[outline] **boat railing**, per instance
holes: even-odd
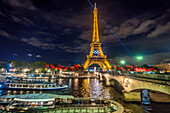
[[[16,88],[20,87],[18,88],[45,88],[58,87],[62,87],[65,85],[60,86],[55,84],[24,84],[18,83],[20,84],[15,83],[17,84],[12,83],[8,83],[4,85],[7,87],[11,87],[12,89],[12,87]]]
[[[103,107],[107,105],[104,104],[98,104],[94,105],[90,104],[66,104],[64,105],[60,105],[60,107]]]

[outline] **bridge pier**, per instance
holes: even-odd
[[[110,86],[110,82],[109,79],[106,79],[106,86]]]
[[[136,102],[141,102],[141,92],[126,92],[124,89],[122,92],[123,99],[126,101],[136,101],[134,102],[138,101]]]
[[[100,78],[100,82],[104,81],[103,80],[101,76]]]
[[[99,74],[94,75],[98,78],[99,78],[98,75]]]
[[[100,74],[100,81],[103,81],[102,74]]]
[[[105,83],[106,81],[106,86],[110,86],[111,85],[110,82],[110,78],[107,74],[105,77],[106,79]]]

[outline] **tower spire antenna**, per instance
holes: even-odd
[[[94,3],[95,9],[96,11],[96,3]]]

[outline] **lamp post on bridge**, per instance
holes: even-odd
[[[137,60],[139,61],[140,69],[140,73],[141,71],[141,60],[144,58],[141,56],[137,56]]]
[[[126,63],[125,60],[121,60],[120,62],[122,66],[122,74],[124,72],[123,65]]]

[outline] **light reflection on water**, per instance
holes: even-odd
[[[116,91],[114,87],[106,87],[104,84],[104,83],[98,81],[100,80],[96,79],[91,79],[87,78],[89,79],[54,79],[50,81],[57,84],[66,84],[70,86],[67,90],[61,90],[43,91],[36,91],[28,90],[30,91],[22,90],[24,91],[12,90],[0,90],[0,95],[16,95],[23,94],[40,93],[50,93],[62,95],[73,95],[75,97],[88,97],[101,98],[105,98],[114,100],[118,102],[124,106],[126,110],[127,109],[131,109],[133,112],[134,113],[145,113],[145,111],[140,107],[140,103],[127,103],[123,101],[121,94]]]
[[[110,95],[109,89],[104,89],[104,87],[101,82],[100,84],[99,81],[96,79],[85,79],[84,81],[83,79],[82,87],[79,89],[81,89],[81,93],[83,97],[87,97],[100,98],[106,98],[110,99],[111,96]]]

